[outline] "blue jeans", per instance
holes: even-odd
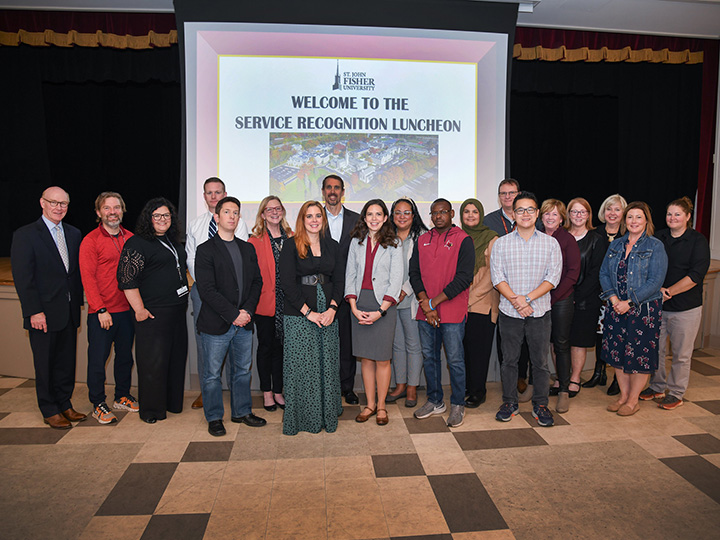
[[[202,303],[197,286],[194,283],[190,291],[190,296],[192,311],[194,322],[193,329],[195,334],[197,355],[197,361],[196,363],[199,383],[202,390],[204,367],[204,357],[202,339],[202,334],[197,329],[197,325],[199,314],[201,309]],[[228,372],[227,369],[224,373],[224,387],[229,388]]]
[[[464,405],[465,401],[466,374],[465,368],[463,342],[465,327],[465,321],[458,323],[442,323],[436,328],[425,321],[417,320],[422,348],[428,400],[435,404],[443,403],[443,397],[441,363],[441,346],[444,345],[450,377],[451,387],[451,405]]]
[[[248,324],[249,329],[232,325],[226,333],[221,335],[202,334],[202,338],[204,358],[204,370],[202,382],[202,393],[205,417],[208,422],[223,419],[224,411],[222,392],[221,374],[224,357],[228,355],[227,369],[230,380],[231,402],[231,417],[238,417],[246,416],[251,413],[251,395],[250,391],[252,354],[252,325]]]

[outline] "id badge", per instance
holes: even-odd
[[[177,289],[177,293],[179,297],[181,297],[187,294],[188,294],[188,289],[187,285],[182,286],[182,287]]]

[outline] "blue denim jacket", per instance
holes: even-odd
[[[616,239],[610,244],[600,270],[601,298],[606,301],[615,294],[621,301],[629,299],[639,306],[643,303],[663,298],[660,289],[663,283],[667,269],[668,259],[662,242],[654,237],[643,234],[633,247],[627,261],[627,280],[629,298],[621,298],[617,291],[617,270],[620,259],[624,258],[628,237],[627,233],[623,236]]]

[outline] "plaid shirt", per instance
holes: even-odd
[[[560,246],[556,239],[535,229],[529,240],[525,241],[516,230],[497,239],[493,247],[490,262],[492,282],[494,286],[505,281],[515,294],[525,296],[538,287],[543,281],[547,281],[555,287],[559,283],[562,270],[562,254]],[[541,317],[551,309],[551,300],[549,292],[531,303],[534,312],[532,316]],[[502,313],[510,317],[522,318],[509,301],[501,295],[499,308]]]

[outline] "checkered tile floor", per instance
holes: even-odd
[[[226,422],[227,437],[211,438],[201,411],[189,409],[195,394],[187,393],[185,412],[151,426],[143,423],[132,413],[118,413],[119,423],[103,427],[91,418],[66,432],[45,427],[37,410],[32,379],[0,378],[0,505],[2,539],[184,539],[249,538],[348,539],[421,538],[433,539],[658,538],[716,538],[720,529],[720,350],[707,349],[696,352],[686,404],[673,411],[661,411],[653,402],[641,404],[641,412],[627,419],[607,412],[606,388],[583,389],[552,428],[539,428],[530,413],[530,404],[521,404],[521,414],[506,424],[493,419],[500,402],[500,383],[490,383],[487,403],[467,412],[463,426],[450,430],[439,416],[417,421],[402,400],[388,407],[390,423],[384,427],[353,422],[360,407],[346,407],[336,434],[282,436],[282,411],[264,412],[259,395],[255,398],[255,412],[269,421],[267,427],[253,428]],[[78,384],[74,398],[75,409],[89,411],[85,386]]]

